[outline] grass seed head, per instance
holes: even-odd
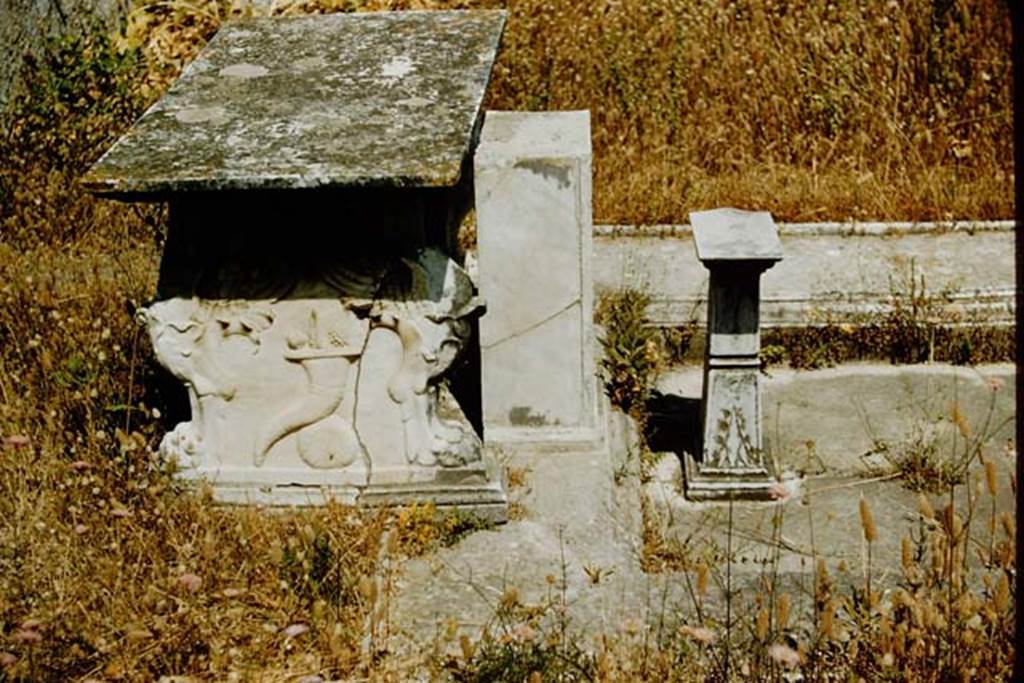
[[[787,628],[789,618],[791,603],[789,595],[787,593],[783,593],[779,598],[777,606],[777,625],[778,629],[783,630]]]
[[[995,497],[998,491],[997,472],[997,467],[995,461],[986,459],[984,464],[985,468],[985,476],[987,488],[990,496]]]
[[[859,507],[863,536],[868,543],[872,543],[876,541],[878,537],[878,532],[871,509],[865,497],[862,495],[859,501]]]
[[[919,511],[922,517],[927,520],[935,520],[935,511],[928,498],[924,493],[919,493],[918,499],[919,507]]]

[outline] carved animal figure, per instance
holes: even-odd
[[[197,458],[202,454],[202,435],[198,425],[203,424],[205,401],[211,397],[228,401],[233,399],[237,390],[235,380],[224,372],[218,352],[226,336],[242,335],[253,344],[254,352],[259,348],[259,334],[273,323],[273,314],[268,310],[254,309],[244,304],[203,302],[197,299],[175,298],[158,302],[139,311],[138,318],[147,326],[156,355],[161,364],[185,384],[189,395],[192,419],[179,425],[162,440],[160,448],[162,456],[185,468],[198,466]]]
[[[401,364],[387,385],[389,394],[401,407],[408,462],[429,466],[437,464],[448,467],[461,466],[480,458],[478,438],[459,424],[445,421],[437,416],[437,384],[461,351],[470,333],[468,318],[482,306],[474,295],[472,283],[468,275],[446,255],[435,249],[423,249],[412,259],[403,260],[409,274],[407,290],[372,311],[375,324],[393,330],[400,338],[403,350]]]

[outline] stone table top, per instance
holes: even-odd
[[[746,211],[732,208],[722,208],[713,210],[690,212],[690,219],[698,258],[704,262],[713,261],[780,261],[783,255],[777,228],[769,212]]]
[[[93,192],[137,199],[197,190],[293,189],[336,186],[448,186],[457,184],[481,117],[481,106],[507,14],[497,11],[431,11],[342,14],[241,20],[224,26],[165,94],[82,178],[83,185]]]

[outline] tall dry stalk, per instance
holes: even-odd
[[[859,502],[859,510],[863,536],[867,544],[867,564],[865,574],[865,604],[868,615],[873,607],[874,600],[871,586],[872,572],[872,553],[873,545],[878,539],[878,532],[872,511],[865,497],[861,495]]]

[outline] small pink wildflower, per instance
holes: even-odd
[[[770,658],[780,665],[787,667],[794,667],[798,665],[800,661],[800,655],[797,651],[786,645],[777,643],[772,645],[768,648],[768,654]]]
[[[768,489],[768,493],[770,498],[778,502],[786,502],[790,496],[790,492],[783,482],[773,482]]]
[[[37,619],[31,618],[22,622],[19,626],[23,629],[32,630],[38,630],[42,626],[42,622]]]
[[[81,471],[90,469],[94,466],[90,463],[82,460],[72,462],[69,466],[71,470],[77,471]]]
[[[304,623],[295,623],[284,628],[282,632],[287,638],[294,638],[309,632],[309,626]]]
[[[713,644],[717,639],[717,634],[709,628],[685,625],[680,628],[680,633],[693,639],[700,643],[707,645]]]
[[[988,386],[991,391],[996,392],[1000,390],[1005,384],[1004,378],[992,376],[994,377],[987,377],[985,380],[986,385]]]
[[[190,592],[195,592],[199,590],[202,584],[202,578],[194,573],[184,573],[178,579],[178,583]]]
[[[524,643],[533,641],[537,635],[537,631],[527,624],[518,624],[513,631],[513,634],[516,640]]]
[[[771,498],[777,502],[783,503],[789,500],[798,494],[800,489],[800,480],[794,478],[773,482],[768,488],[768,493]]]
[[[4,440],[5,444],[12,447],[17,448],[28,446],[31,442],[30,437],[26,435],[16,434],[7,436]]]
[[[14,640],[21,643],[30,644],[38,643],[42,641],[42,636],[37,630],[32,629],[18,628],[13,635]]]
[[[17,663],[18,659],[15,655],[9,652],[0,652],[0,666],[5,668],[10,667]]]
[[[78,535],[82,535],[88,532],[88,527],[84,524],[78,523],[74,528],[74,532]]]

